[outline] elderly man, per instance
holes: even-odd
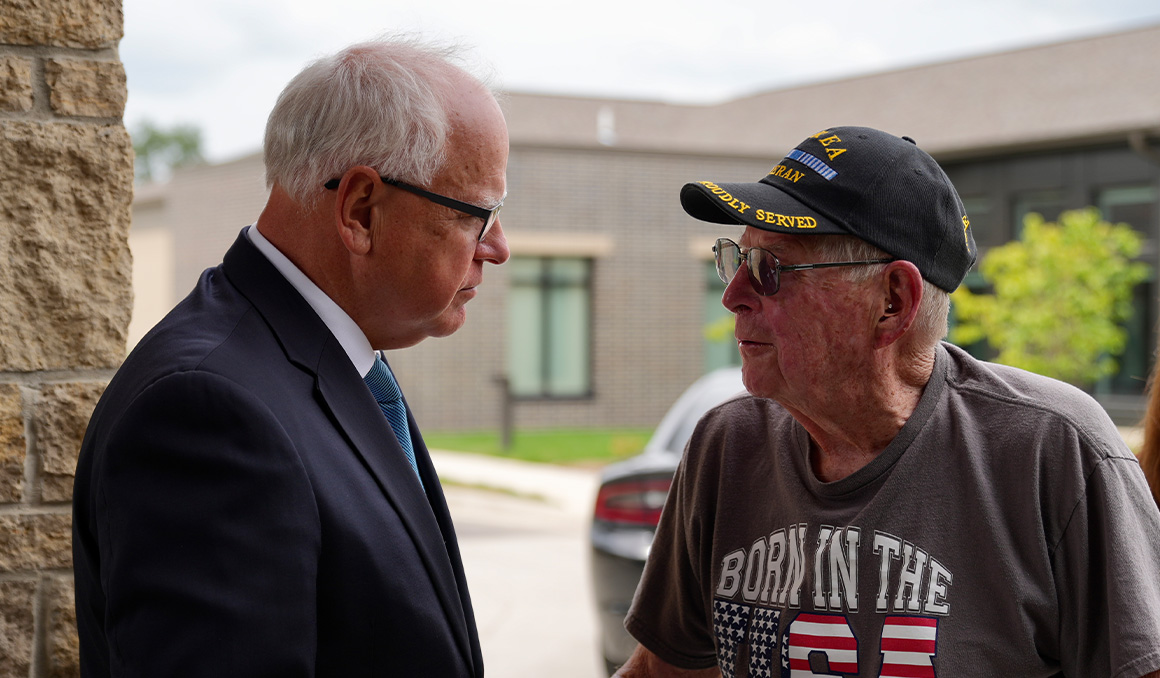
[[[310,65],[286,86],[269,118],[264,149],[270,197],[257,222],[243,230],[219,267],[205,271],[195,289],[137,347],[111,382],[91,420],[75,478],[74,553],[82,675],[89,676],[483,676],[480,648],[454,529],[431,460],[387,364],[371,349],[396,349],[457,331],[482,279],[484,263],[502,264],[510,255],[497,215],[504,198],[508,140],[504,119],[490,91],[436,50],[403,41],[356,45]]]
[[[642,643],[620,676],[1019,676],[1156,676],[1160,667],[1160,518],[1135,459],[1104,412],[1085,394],[1062,383],[1004,366],[981,363],[954,346],[939,343],[947,328],[948,294],[959,285],[977,255],[970,226],[955,190],[938,165],[911,141],[868,128],[842,127],[823,131],[805,140],[757,184],[694,183],[681,190],[682,205],[696,219],[746,226],[738,242],[720,238],[714,251],[726,289],[722,303],[734,313],[745,386],[751,394],[715,408],[699,423],[675,479],[626,627]]]

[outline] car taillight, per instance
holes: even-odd
[[[602,486],[598,493],[594,515],[595,519],[609,522],[645,525],[654,527],[658,524],[662,508],[672,481],[670,477],[646,480],[613,481]]]

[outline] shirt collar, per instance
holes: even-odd
[[[367,337],[349,315],[344,311],[279,250],[263,236],[255,222],[247,228],[245,232],[250,241],[274,266],[299,293],[311,307],[339,342],[360,375],[366,375],[374,364],[375,354]]]

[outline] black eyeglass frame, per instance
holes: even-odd
[[[489,209],[429,191],[410,184],[383,176],[379,176],[383,182],[422,197],[432,202],[484,220],[484,224],[478,236],[477,241],[482,241],[497,220],[500,211],[506,198],[506,193],[495,206]],[[341,178],[334,178],[324,184],[324,189],[333,190],[337,189],[340,183]]]
[[[740,270],[741,263],[746,263],[749,279],[755,291],[761,296],[773,296],[780,290],[780,272],[785,271],[795,271],[846,266],[882,264],[892,262],[896,259],[879,259],[841,262],[827,262],[792,265],[782,265],[776,255],[763,248],[755,247],[744,249],[737,243],[728,238],[719,238],[714,245],[713,249],[718,276],[725,284],[729,284],[736,275],[736,271]],[[760,272],[755,270],[752,258],[755,251],[765,254],[774,262],[769,268],[772,272],[772,290],[767,292],[767,284],[761,280]],[[727,274],[722,257],[724,247],[734,248],[737,253],[737,265],[732,275]]]

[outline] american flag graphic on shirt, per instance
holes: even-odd
[[[856,675],[860,673],[858,659],[858,643],[843,615],[801,613],[790,625],[781,652],[782,676],[786,678],[803,678],[816,675],[810,663],[811,654],[820,653],[825,656],[828,666],[826,675]],[[936,678],[932,662],[936,649],[938,622],[937,618],[890,616],[884,619],[881,647],[882,664],[878,674],[879,678]]]
[[[816,652],[824,653],[828,660],[830,672],[834,674],[858,674],[858,644],[844,616],[838,615],[802,613],[797,616],[788,628],[788,652],[782,661],[788,660],[788,678],[802,678],[815,675],[810,664],[810,654]]]
[[[883,627],[881,646],[883,665],[879,675],[883,678],[935,678],[935,673],[932,663],[932,658],[935,654],[938,622],[937,618],[890,616],[885,619]]]
[[[778,643],[777,629],[780,612],[769,608],[716,599],[714,603],[714,622],[719,666],[724,678],[735,677],[740,647],[747,646],[750,678],[771,678],[774,674],[786,678],[805,678],[818,675],[843,676],[862,675],[862,669],[874,670],[872,666],[859,666],[859,644],[845,615],[801,612],[791,621]],[[936,678],[933,660],[936,653],[939,619],[916,616],[886,616],[883,620],[880,647],[881,664],[876,675],[880,678]]]
[[[813,532],[805,523],[795,523],[754,540],[748,547],[726,551],[716,572],[712,616],[716,656],[723,678],[745,675],[751,678],[806,678],[812,676],[852,676],[886,678],[934,678],[940,620],[949,617],[952,572],[931,552],[900,537],[879,531],[868,533],[855,526],[821,525]]]

